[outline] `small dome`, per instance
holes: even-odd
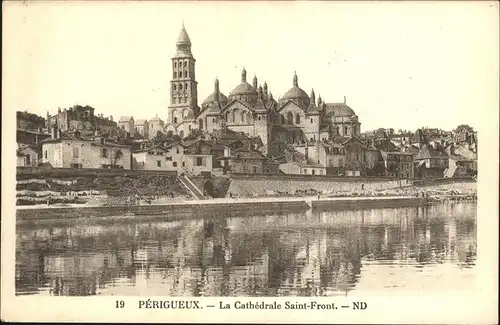
[[[149,118],[149,122],[160,121],[162,121],[157,115],[156,116],[150,119]]]
[[[203,102],[202,105],[204,106],[209,104],[215,101],[216,101],[216,95],[217,94],[213,93],[207,97]],[[227,103],[228,99],[223,93],[219,93],[219,101],[222,103]]]
[[[246,82],[242,82],[237,86],[230,92],[230,96],[237,95],[246,95],[250,94],[253,95],[257,95],[257,91],[251,85]]]
[[[214,90],[212,94],[208,96],[202,104],[202,107],[205,107],[214,102],[218,101],[223,105],[224,105],[228,102],[228,98],[223,94],[220,92],[219,83],[218,79],[216,77],[214,84]]]
[[[329,117],[333,115],[339,117],[350,117],[356,115],[354,111],[348,106],[344,103],[335,103],[331,104],[326,104],[326,113]]]
[[[243,67],[242,74],[242,76],[241,83],[237,86],[230,92],[229,97],[231,99],[240,99],[244,101],[251,103],[249,104],[254,104],[257,100],[258,94],[256,89],[251,85],[247,83],[246,78],[246,71]]]
[[[306,92],[301,89],[298,85],[298,78],[296,74],[295,73],[293,80],[293,87],[284,94],[284,95],[280,100],[280,101],[283,105],[287,100],[293,100],[297,102],[297,104],[302,105],[309,106],[310,99]]]

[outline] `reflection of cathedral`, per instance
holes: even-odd
[[[20,231],[16,243],[16,292],[58,295],[89,295],[104,294],[135,295],[139,292],[147,292],[153,295],[226,296],[270,295],[325,296],[345,294],[352,289],[363,290],[363,286],[373,287],[373,279],[381,276],[370,267],[393,272],[408,272],[408,268],[394,268],[394,265],[424,268],[428,265],[447,264],[471,267],[475,264],[476,236],[474,207],[467,211],[467,204],[457,204],[395,209],[314,211],[310,214],[294,213],[275,215],[227,218],[219,215],[202,219],[177,222],[88,227],[50,228]],[[398,277],[384,279],[390,284],[398,284]],[[433,217],[459,214],[466,218]]]
[[[165,129],[183,137],[187,135],[191,129],[198,129],[210,132],[225,126],[232,130],[245,133],[250,136],[260,136],[264,144],[277,140],[285,141],[289,143],[302,143],[315,140],[330,139],[336,136],[348,137],[360,135],[360,123],[354,111],[344,103],[329,104],[322,101],[320,96],[317,101],[313,89],[309,95],[299,87],[297,73],[293,77],[292,87],[276,102],[266,82],[261,87],[255,75],[251,85],[247,81],[247,71],[243,69],[240,83],[226,96],[220,91],[219,81],[215,80],[214,91],[203,102],[199,108],[198,103],[197,83],[195,75],[195,60],[191,51],[191,41],[183,25],[176,45],[178,50],[172,60],[173,73],[171,82],[169,116]]]

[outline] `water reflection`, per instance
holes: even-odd
[[[322,296],[345,295],[358,290],[386,290],[398,288],[407,290],[418,283],[420,290],[450,290],[458,282],[471,284],[470,274],[463,270],[474,268],[476,255],[476,205],[472,203],[456,203],[398,209],[370,209],[351,211],[325,211],[319,210],[281,215],[238,217],[238,213],[210,216],[197,220],[170,222],[153,222],[107,226],[80,226],[69,228],[56,228],[18,229],[16,251],[16,294],[62,295],[67,296],[100,295],[231,296]],[[441,281],[444,276],[454,281]]]

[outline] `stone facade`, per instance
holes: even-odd
[[[195,75],[195,60],[191,50],[191,41],[183,25],[177,44],[177,51],[172,60],[172,76],[170,94],[171,104],[168,109],[168,120],[164,127],[164,131],[170,131],[183,137],[187,136],[191,129],[196,128],[210,133],[225,127],[237,132],[242,132],[250,137],[260,137],[264,145],[263,152],[268,153],[268,144],[275,141],[284,141],[288,143],[303,144],[310,141],[328,140],[336,136],[351,137],[358,137],[360,133],[360,123],[358,117],[346,103],[345,98],[343,103],[326,103],[319,97],[317,101],[313,89],[309,96],[299,86],[297,73],[293,77],[292,88],[283,95],[278,101],[274,100],[273,96],[266,83],[259,85],[257,77],[253,77],[252,84],[247,82],[247,71],[243,69],[240,82],[226,97],[220,90],[219,80],[215,80],[213,93],[208,96],[199,107],[198,102],[197,83]]]
[[[101,137],[87,138],[81,137],[78,130],[73,133],[64,133],[61,137],[42,141],[42,163],[48,163],[55,168],[116,168],[131,169],[131,147],[108,141]]]
[[[39,159],[38,152],[35,147],[29,146],[20,146],[20,147],[17,151],[17,166],[20,167],[37,167],[38,165]]]

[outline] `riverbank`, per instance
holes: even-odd
[[[195,200],[159,205],[135,205],[110,207],[106,206],[64,206],[40,207],[28,206],[18,207],[16,214],[17,225],[26,227],[51,224],[60,226],[81,223],[85,224],[145,221],[168,221],[183,220],[210,217],[219,217],[236,211],[243,215],[253,215],[265,213],[284,213],[304,211],[317,208],[332,209],[369,208],[394,208],[410,206],[423,205],[433,202],[437,198],[427,197],[402,196],[386,197],[328,197],[308,196],[310,197],[226,199]]]

